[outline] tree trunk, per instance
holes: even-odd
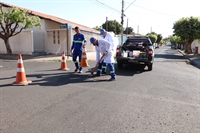
[[[186,45],[186,47],[185,52],[189,54],[193,53],[192,52],[191,45],[192,42],[188,42]]]
[[[7,50],[7,54],[12,54],[12,52],[9,42],[9,37],[8,39],[4,39],[4,42]]]
[[[181,45],[182,44],[178,43],[178,49],[181,49]]]
[[[186,50],[186,44],[184,42],[183,46],[183,50]]]

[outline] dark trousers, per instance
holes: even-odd
[[[72,55],[72,59],[75,65],[76,69],[79,69],[81,72],[82,68],[80,65],[81,60],[82,56],[82,51],[79,50],[79,51],[74,50]],[[77,61],[77,57],[79,57],[79,62]]]
[[[103,72],[105,75],[106,71],[107,64],[102,61],[99,65],[97,71],[97,75],[101,75]]]

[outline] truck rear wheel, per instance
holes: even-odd
[[[153,63],[148,63],[147,67],[148,65],[148,71],[151,71],[153,66]]]

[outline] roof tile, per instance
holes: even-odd
[[[82,30],[89,31],[97,33],[98,33],[100,32],[96,30],[86,26],[73,22],[67,20],[54,16],[38,12],[28,9],[12,5],[4,3],[5,2],[0,2],[0,4],[1,4],[6,7],[14,7],[24,10],[24,9],[26,10],[31,14],[39,17],[42,18],[54,21],[62,24],[67,24],[65,23],[70,24],[73,26],[71,27],[75,27],[77,26]]]

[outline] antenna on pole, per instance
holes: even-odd
[[[121,19],[121,23],[122,26],[121,29],[122,27],[121,31],[122,29],[121,34],[121,44],[123,44],[123,24],[124,10],[124,0],[122,0],[122,10]]]
[[[108,31],[108,17],[106,17],[106,31]]]
[[[115,35],[116,33],[116,20],[114,20],[115,30]]]
[[[128,18],[127,20],[127,24],[126,33],[126,37],[128,34]]]

